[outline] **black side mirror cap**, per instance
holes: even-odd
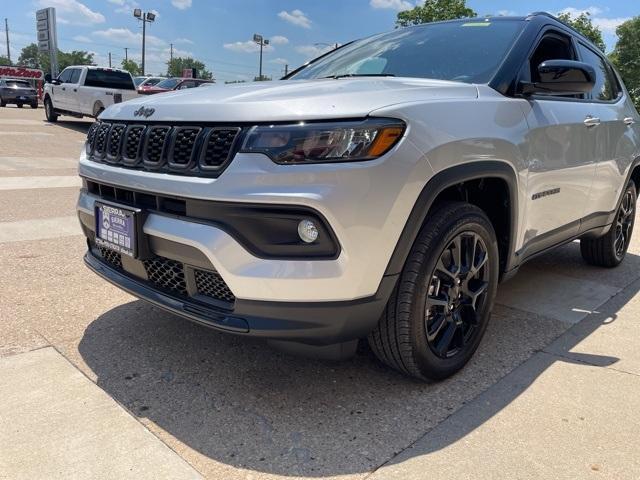
[[[51,74],[48,73],[44,75],[44,82],[47,83],[52,83],[52,79]]]
[[[540,81],[531,83],[521,83],[521,92],[525,95],[539,94],[546,95],[577,95],[587,93],[591,91],[595,84],[596,74],[594,69],[591,65],[581,62],[570,60],[548,60],[541,63],[538,67],[538,72]]]

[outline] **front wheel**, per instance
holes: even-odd
[[[52,122],[52,123],[57,121],[58,117],[58,115],[56,114],[50,98],[47,98],[44,100],[45,114],[47,121]]]
[[[449,202],[439,206],[422,228],[406,262],[397,285],[378,324],[369,336],[368,340],[374,353],[386,364],[406,375],[429,381],[444,379],[461,369],[469,360],[479,345],[488,324],[498,283],[499,267],[497,240],[492,224],[483,211],[472,205],[460,202]]]
[[[601,237],[597,238],[582,238],[580,241],[580,248],[583,259],[588,263],[592,265],[611,268],[619,265],[625,257],[630,243],[635,220],[637,193],[634,181],[630,181],[626,187],[619,205],[614,222],[607,233]]]

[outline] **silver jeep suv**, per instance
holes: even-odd
[[[99,275],[136,296],[203,325],[238,334],[264,337],[280,348],[318,356],[345,357],[354,352],[358,340],[366,337],[377,357],[402,373],[427,380],[441,379],[460,369],[475,352],[489,321],[498,282],[511,276],[526,259],[579,237],[584,258],[589,263],[611,268],[623,261],[633,229],[640,160],[639,117],[617,73],[597,48],[575,31],[545,13],[526,17],[469,19],[404,28],[348,44],[301,67],[283,80],[194,89],[116,104],[106,109],[90,129],[79,171],[84,183],[77,208],[88,244],[86,264]]]

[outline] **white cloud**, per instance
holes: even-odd
[[[142,38],[142,34],[137,32],[135,33],[128,29],[124,28],[111,28],[104,30],[94,31],[92,35],[107,40],[115,44],[124,46],[137,45],[141,44]],[[167,45],[167,42],[157,37],[146,34],[146,43],[148,46],[163,47]]]
[[[174,44],[189,44],[191,45],[195,43],[191,40],[187,38],[178,38],[173,41]]]
[[[171,2],[173,6],[181,10],[189,9],[192,5],[192,0],[172,0]]]
[[[283,58],[276,58],[271,60],[270,59],[270,63],[285,65],[289,63],[287,59]]]
[[[113,4],[120,5],[124,5],[125,1],[126,0],[108,0],[108,2]]]
[[[37,5],[42,8],[52,7],[56,8],[56,13],[57,21],[63,24],[67,23],[84,25],[88,24],[104,23],[106,20],[103,14],[92,10],[84,4],[76,0],[38,0]]]
[[[415,5],[406,0],[370,0],[370,7],[377,9],[384,9],[403,10],[412,9]]]
[[[576,17],[584,13],[588,14],[593,17],[604,13],[604,10],[602,8],[595,6],[591,6],[589,7],[580,9],[573,7],[567,7],[559,11],[558,10],[558,14],[568,13],[572,17]]]
[[[595,25],[602,30],[603,33],[612,34],[616,34],[616,28],[623,23],[631,19],[631,17],[608,18],[598,17],[591,19]]]
[[[289,42],[288,38],[280,35],[277,35],[270,38],[270,42],[275,45],[281,45],[288,44]]]
[[[305,28],[311,28],[311,21],[300,9],[295,9],[290,12],[282,11],[278,13],[278,17],[294,25],[299,26]]]
[[[334,46],[305,45],[295,47],[295,50],[299,53],[303,54],[307,59],[312,59],[317,57],[325,53],[334,49]]]
[[[259,45],[251,40],[248,40],[244,42],[239,41],[230,43],[226,43],[222,46],[226,49],[236,52],[251,53],[258,52],[260,49]],[[269,51],[273,50],[270,44],[263,47],[263,51]]]
[[[73,40],[78,42],[85,43],[92,43],[92,41],[89,37],[82,35],[77,35],[73,37]]]
[[[517,16],[517,12],[516,12],[512,10],[499,10],[497,13],[498,16]]]

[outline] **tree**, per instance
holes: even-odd
[[[618,26],[616,30],[618,41],[610,57],[612,61],[620,73],[629,92],[634,101],[636,107],[640,112],[640,16],[636,16]]]
[[[272,79],[272,77],[267,76],[263,74],[262,76],[255,76],[253,81],[271,81]]]
[[[122,69],[126,70],[134,76],[137,76],[141,75],[141,66],[133,60],[129,59],[125,60],[124,58],[121,63],[121,65]]]
[[[399,12],[397,15],[396,26],[401,27],[431,22],[470,17],[476,17],[477,13],[473,9],[466,7],[466,0],[425,0],[424,5],[418,5],[412,9]]]
[[[23,48],[18,61],[18,65],[41,69],[46,72],[50,72],[50,59],[48,54],[40,52],[36,44],[33,43]],[[75,50],[71,52],[63,52],[58,49],[58,66],[60,71],[69,66],[74,65],[91,65],[94,61],[94,55],[88,52]]]
[[[203,63],[190,57],[176,57],[167,62],[167,75],[173,77],[182,77],[184,69],[196,68],[197,78],[213,80],[213,76],[211,72],[207,70]]]
[[[570,26],[582,34],[601,50],[604,52],[606,47],[605,46],[601,30],[596,26],[593,23],[589,12],[584,12],[573,18],[570,13],[566,12],[558,14],[558,19]]]
[[[0,66],[10,66],[11,64],[6,56],[0,56]]]

